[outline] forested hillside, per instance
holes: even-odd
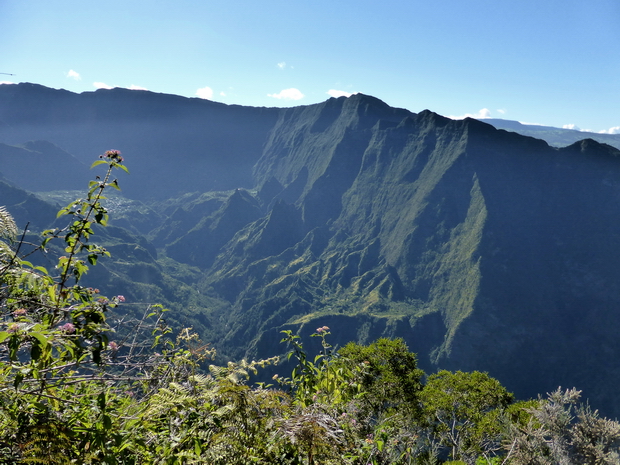
[[[453,121],[426,110],[417,114],[390,107],[374,97],[359,94],[314,105],[286,109],[241,107],[148,92],[117,89],[75,94],[28,84],[0,87],[0,156],[7,208],[22,229],[31,220],[31,234],[55,225],[53,211],[69,202],[92,156],[112,147],[121,150],[131,174],[119,173],[123,191],[105,201],[112,218],[101,239],[113,254],[83,277],[110,295],[122,294],[128,301],[124,311],[138,316],[147,303],[160,302],[171,308],[168,318],[176,327],[191,326],[216,347],[222,359],[259,358],[281,353],[281,330],[298,331],[306,345],[317,327],[330,326],[332,343],[340,347],[351,341],[366,345],[381,337],[402,337],[425,371],[449,370],[486,371],[522,400],[564,386],[577,386],[605,415],[618,416],[620,405],[615,394],[620,375],[613,365],[620,343],[614,332],[619,322],[620,196],[620,151],[589,139],[560,148],[471,119]]]

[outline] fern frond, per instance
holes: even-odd
[[[10,246],[6,243],[1,240],[0,241],[0,263],[10,263],[14,256],[14,253]]]
[[[71,448],[71,441],[65,432],[62,426],[53,421],[47,421],[41,424],[30,427],[27,432],[30,439],[23,446],[23,457],[21,463],[63,464],[70,464],[69,452]]]
[[[171,383],[170,388],[162,388],[156,393],[152,397],[149,402],[149,408],[145,413],[145,417],[154,417],[166,414],[171,411],[195,402],[195,398],[189,394],[188,389],[175,383]]]
[[[0,206],[0,237],[12,241],[16,239],[18,232],[17,226],[14,219],[4,206]]]

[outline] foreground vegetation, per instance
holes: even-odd
[[[351,343],[335,352],[329,342],[330,328],[322,326],[312,335],[321,341],[322,351],[314,357],[307,353],[296,334],[285,330],[281,341],[289,346],[290,375],[275,375],[270,384],[250,384],[251,376],[277,359],[206,366],[215,353],[187,328],[174,333],[165,323],[163,307],[149,307],[141,319],[122,318],[123,296],[103,297],[96,288],[81,286],[81,277],[109,251],[90,242],[94,225],[105,226],[109,217],[102,203],[104,189],[119,187],[112,170],[126,169],[119,151],[108,151],[94,165],[105,165],[107,172],[90,183],[87,197],[71,203],[58,214],[72,218],[66,228],[45,231],[41,248],[46,251],[53,242],[64,242],[64,253],[53,272],[24,260],[20,253],[23,242],[9,212],[0,210],[0,419],[0,463],[153,464],[414,464],[456,463],[477,464],[599,464],[620,462],[620,423],[600,417],[586,405],[579,404],[579,390],[558,390],[543,398],[519,403],[499,382],[486,374],[442,371],[426,377],[402,340],[380,339],[367,346]]]

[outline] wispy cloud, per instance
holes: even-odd
[[[612,127],[608,129],[598,131],[590,129],[582,129],[574,124],[566,124],[561,127],[564,129],[577,130],[575,131],[586,132],[604,134],[608,134],[615,135],[620,134],[620,126]]]
[[[474,114],[468,113],[464,115],[460,116],[448,116],[449,118],[458,120],[468,118],[480,119],[491,118],[491,112],[488,108],[483,108],[478,111],[478,112]]]
[[[345,91],[339,90],[331,89],[326,93],[329,95],[336,98],[341,97],[343,96],[348,98],[349,97],[357,92],[350,93]]]
[[[295,88],[288,88],[290,89],[285,89],[280,92],[276,94],[267,94],[268,97],[284,100],[299,100],[304,98],[304,94],[299,90]]]
[[[609,129],[600,131],[601,134],[620,134],[620,126],[616,126]]]
[[[80,74],[72,69],[67,72],[66,77],[69,78],[70,78],[80,82],[81,78]]]
[[[211,87],[205,86],[205,87],[197,89],[195,95],[203,99],[212,100],[213,95],[213,91]]]
[[[287,65],[286,66],[286,62],[280,62],[276,64],[279,69],[285,69]]]
[[[107,84],[103,82],[93,82],[93,87],[97,88],[98,89],[112,89],[117,87],[119,86],[112,86]],[[131,86],[127,87],[126,88],[126,89],[133,90],[144,90],[144,91],[149,90],[143,87],[132,84]],[[124,88],[126,87],[121,87]]]
[[[522,121],[518,121],[519,123],[523,125],[536,126],[548,126],[546,125],[541,123],[535,122]]]
[[[98,89],[113,89],[114,87],[102,82],[93,82],[93,86]]]

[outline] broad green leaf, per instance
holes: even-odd
[[[91,169],[102,164],[107,164],[107,162],[103,160],[96,160],[90,167]]]
[[[48,344],[48,341],[46,337],[41,333],[36,331],[32,331],[31,333],[30,331],[30,335],[38,340],[40,344],[44,346]]]

